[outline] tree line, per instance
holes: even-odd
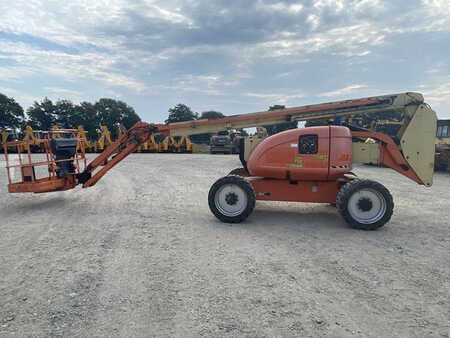
[[[94,103],[87,102],[83,102],[76,104],[68,100],[59,100],[55,102],[47,98],[35,103],[25,111],[14,99],[0,93],[0,129],[8,129],[16,131],[23,131],[26,125],[30,125],[34,130],[50,130],[55,124],[60,128],[76,129],[81,124],[87,132],[90,138],[96,139],[102,125],[106,125],[111,132],[113,137],[117,137],[118,127],[121,124],[128,128],[140,120],[140,118],[133,108],[121,101],[107,98],[103,98]]]
[[[120,124],[128,129],[141,119],[134,109],[123,101],[107,98],[101,98],[96,103],[84,102],[77,104],[65,99],[55,101],[45,98],[39,102],[36,101],[25,111],[15,99],[0,93],[0,129],[12,130],[19,133],[19,138],[28,124],[35,130],[49,130],[55,125],[60,128],[75,129],[81,124],[87,132],[91,140],[97,139],[103,125],[107,126],[113,139],[117,138]],[[165,122],[170,123],[202,119],[213,119],[225,117],[223,113],[216,111],[206,111],[199,114],[186,105],[181,103],[168,110],[169,115]],[[273,126],[266,126],[269,135],[285,130],[298,127],[296,121]],[[193,141],[201,143],[208,142],[211,134],[193,135]],[[285,106],[276,105],[269,107],[269,110],[281,109]]]

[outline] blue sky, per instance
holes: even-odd
[[[0,92],[13,97],[26,108],[43,97],[93,102],[104,96],[119,99],[133,106],[140,116],[148,122],[162,122],[168,115],[167,110],[178,103],[185,103],[195,111],[218,110],[228,115],[264,110],[275,104],[295,106],[367,96],[408,91],[423,92],[426,100],[437,112],[440,118],[450,118],[450,0],[309,0],[305,1],[249,0],[133,0],[75,0],[63,2],[55,0],[14,1],[0,0]]]

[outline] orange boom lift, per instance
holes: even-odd
[[[434,139],[436,131],[436,114],[424,101],[420,93],[403,93],[248,114],[236,115],[214,120],[200,120],[163,125],[140,122],[124,133],[87,166],[82,141],[74,130],[64,131],[73,135],[68,139],[56,139],[49,137],[43,141],[48,161],[34,163],[28,150],[28,161],[24,161],[19,157],[19,164],[9,165],[7,151],[9,147],[23,145],[29,150],[30,143],[23,141],[4,144],[9,181],[8,192],[51,192],[71,189],[80,184],[85,188],[95,185],[109,170],[157,132],[167,137],[182,136],[287,122],[331,118],[338,119],[343,116],[398,111],[404,115],[403,124],[395,138],[383,134],[351,126],[335,125],[294,129],[277,134],[262,140],[241,140],[240,159],[244,167],[233,170],[232,174],[217,180],[210,189],[208,197],[210,209],[214,215],[222,221],[231,223],[242,222],[253,212],[256,200],[325,203],[334,203],[343,217],[352,227],[368,230],[376,229],[388,222],[393,212],[393,198],[384,186],[377,182],[358,178],[351,172],[353,163],[365,163],[382,164],[393,169],[421,185],[432,186],[434,159]],[[35,166],[48,166],[49,176],[37,180],[34,171]],[[12,182],[9,170],[15,167],[20,168],[22,174],[20,182]]]

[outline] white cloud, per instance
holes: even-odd
[[[155,84],[147,90],[155,93],[169,90],[173,92],[181,93],[195,93],[203,95],[220,96],[226,95],[227,87],[234,86],[233,82],[224,80],[221,75],[217,74],[203,75],[199,75],[195,76],[191,74],[174,78],[171,84]]]
[[[295,104],[295,100],[297,100],[305,97],[305,94],[297,91],[298,92],[284,93],[272,93],[256,92],[252,92],[244,93],[244,97],[245,96],[258,99],[258,101],[262,100],[271,104],[290,105]]]
[[[429,9],[435,12],[435,14],[446,15],[450,14],[450,2],[447,0],[422,0],[422,3]]]
[[[1,72],[2,77],[8,79],[23,79],[35,75],[47,75],[59,77],[65,80],[74,81],[81,79],[88,79],[102,82],[107,86],[114,86],[130,88],[139,92],[146,89],[146,85],[132,77],[121,74],[114,67],[115,63],[120,62],[128,62],[120,56],[114,56],[98,53],[88,53],[71,55],[62,52],[52,51],[46,51],[21,42],[17,43],[0,41],[0,50],[11,58],[22,65],[18,66],[5,67]]]
[[[319,27],[320,23],[320,16],[313,14],[308,15],[308,16],[306,21],[311,25],[311,29],[314,31],[315,30]]]
[[[421,85],[421,91],[424,95],[425,100],[436,112],[439,118],[445,118],[450,119],[450,107],[448,103],[450,100],[450,76],[448,76],[443,78],[441,77],[430,83]]]
[[[32,105],[34,101],[38,101],[42,98],[36,96],[32,94],[27,93],[22,90],[18,90],[13,88],[4,87],[0,87],[0,92],[7,96],[12,97],[18,102],[21,104],[25,111],[27,107],[28,107]]]
[[[48,92],[54,95],[58,96],[58,95],[64,98],[69,99],[78,98],[79,100],[82,96],[81,92],[65,88],[53,87],[44,87],[43,89],[47,92]]]
[[[350,85],[346,87],[333,91],[322,93],[316,96],[321,97],[336,97],[346,95],[351,93],[360,89],[367,88],[367,85],[359,84],[353,84],[355,85]]]
[[[345,7],[346,4],[344,0],[316,0],[314,3],[314,7],[317,9],[321,10],[325,8],[330,8],[337,12],[338,12],[342,11]]]
[[[357,25],[335,28],[325,32],[312,34],[309,38],[301,39],[293,39],[275,40],[261,43],[257,46],[258,54],[264,57],[280,57],[309,54],[310,53],[315,53],[326,50],[342,51],[339,53],[345,53],[350,56],[364,56],[370,53],[368,47],[377,46],[383,43],[384,36],[381,32],[376,30],[370,23],[362,23]]]
[[[193,25],[193,21],[189,18],[174,11],[169,10],[156,5],[151,5],[150,9],[155,10],[150,12],[148,17],[151,18],[162,18],[168,21],[175,23],[185,23],[189,25]]]
[[[289,4],[291,5],[285,4],[286,3],[280,1],[280,2],[269,4],[261,3],[260,1],[259,6],[260,6],[266,10],[284,12],[289,12],[293,14],[297,14],[302,11],[302,9],[305,7],[301,4]]]

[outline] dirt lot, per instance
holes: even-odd
[[[450,327],[449,285],[450,277],[450,174],[437,174],[431,190],[420,186],[388,169],[358,166],[354,171],[360,176],[380,180],[391,190],[396,205],[393,218],[387,226],[373,233],[349,229],[333,207],[326,205],[258,202],[254,212],[245,223],[231,226],[221,223],[209,212],[207,194],[211,183],[240,164],[236,156],[136,154],[124,161],[93,188],[41,195],[7,195],[5,169],[0,171],[0,336],[251,336],[354,336],[449,337]]]

